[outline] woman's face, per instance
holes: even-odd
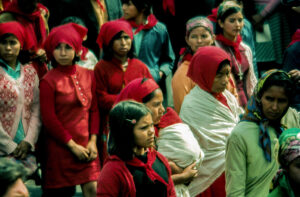
[[[155,134],[154,127],[152,117],[150,113],[147,114],[147,115],[143,117],[138,121],[134,127],[134,137],[135,145],[139,148],[148,148],[154,146],[154,132]]]
[[[227,64],[222,67],[222,68],[216,75],[214,79],[214,81],[211,90],[214,93],[219,93],[223,92],[226,88],[230,78],[230,72],[231,68],[229,64]]]
[[[132,1],[127,2],[129,3],[125,3],[122,5],[123,15],[124,19],[127,20],[133,20],[138,17],[140,13],[137,9],[136,7],[132,2]]]
[[[63,65],[61,66],[65,66],[72,65],[73,64],[73,60],[75,57],[75,51],[70,45],[63,43],[61,43],[54,49],[53,54],[53,55],[58,64]]]
[[[290,179],[294,184],[295,185],[300,185],[300,157],[298,157],[292,161],[288,168],[288,174]]]
[[[11,35],[7,37],[6,38],[1,40],[0,43],[0,56],[6,63],[10,65],[11,64],[15,64],[21,48],[21,45],[19,41],[14,35]]]
[[[272,86],[264,92],[261,99],[262,108],[263,114],[267,119],[272,120],[278,120],[285,114],[283,114],[286,110],[289,105],[289,101],[287,96],[286,96],[284,88],[279,86]]]
[[[163,106],[163,94],[161,90],[160,89],[156,89],[154,92],[155,95],[154,96],[151,100],[144,104],[151,110],[152,114],[152,116],[154,124],[155,125],[157,125],[160,121],[161,117],[162,117],[165,110]]]
[[[188,45],[191,49],[193,53],[195,53],[199,47],[208,46],[212,45],[214,41],[214,39],[210,32],[205,28],[203,27],[198,27],[194,29],[190,32],[190,33],[188,37],[186,37],[186,41]]]
[[[234,41],[236,38],[240,33],[244,25],[243,18],[243,16],[241,12],[237,12],[237,13],[232,14],[227,17],[223,22],[220,20],[218,20],[218,22],[220,26],[223,30],[223,35],[228,39]]]
[[[121,36],[113,41],[113,43],[112,47],[114,52],[114,56],[117,58],[119,57],[123,57],[127,56],[127,55],[131,48],[132,42],[132,41],[129,35],[124,32],[122,32]]]

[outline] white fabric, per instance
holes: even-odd
[[[164,155],[165,157],[174,162],[180,167],[184,169],[185,168],[195,162],[198,170],[204,158],[204,154],[199,145],[188,125],[182,123],[178,123],[169,126],[160,130],[158,139],[157,144],[158,148],[158,152]],[[178,197],[190,197],[187,185],[181,184],[177,184],[179,185],[175,185],[176,195]]]
[[[198,175],[189,186],[189,189],[191,196],[195,196],[206,190],[225,170],[225,148],[227,139],[233,129],[239,120],[239,115],[243,113],[243,109],[239,107],[237,100],[229,91],[225,90],[223,94],[226,98],[230,109],[216,99],[210,94],[202,89],[198,86],[195,86],[191,91],[184,99],[181,109],[180,116],[183,121],[190,126],[191,129],[205,155],[204,161],[200,167]]]
[[[78,65],[84,68],[86,68],[90,70],[94,70],[95,65],[97,64],[98,60],[97,58],[91,50],[88,50],[88,51],[85,58],[87,59],[85,60],[81,60],[77,62]]]

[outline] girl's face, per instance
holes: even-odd
[[[73,60],[75,57],[75,51],[70,45],[63,43],[61,43],[54,49],[53,54],[53,55],[58,64],[62,65],[63,66],[73,65]]]
[[[130,50],[132,45],[132,41],[129,35],[124,32],[122,32],[121,36],[113,41],[112,50],[113,48],[114,56],[118,58],[118,57],[122,57],[127,56],[127,55]]]
[[[232,14],[227,17],[223,22],[220,20],[218,20],[218,22],[220,26],[223,30],[223,35],[228,39],[234,41],[236,38],[240,33],[244,25],[243,18],[243,16],[241,12],[237,12],[237,13]]]
[[[135,145],[139,148],[148,148],[154,146],[154,132],[155,134],[152,117],[150,113],[147,114],[147,115],[143,117],[138,121],[134,127],[134,137]]]
[[[190,32],[190,33],[188,37],[186,37],[186,41],[188,45],[191,49],[193,53],[195,53],[199,47],[208,46],[212,45],[214,41],[214,37],[211,34],[206,28],[202,27],[198,27],[194,29]]]
[[[155,95],[151,100],[144,104],[151,110],[152,114],[152,116],[154,124],[156,125],[160,122],[161,116],[162,118],[164,111],[165,113],[165,108],[163,106],[163,94],[161,90],[159,89],[157,89],[154,91]]]
[[[123,12],[123,16],[125,20],[133,20],[139,16],[140,14],[141,13],[137,10],[136,6],[132,3],[132,1],[127,2],[129,3],[124,3],[122,6]]]
[[[224,91],[225,90],[230,78],[230,72],[231,68],[229,64],[227,64],[222,67],[222,68],[216,75],[214,79],[214,80],[211,91],[214,93],[220,93]]]
[[[8,65],[13,64],[15,64],[21,48],[21,45],[19,41],[14,35],[11,35],[7,37],[6,38],[1,40],[0,43],[0,56]]]
[[[264,92],[261,99],[262,109],[264,116],[268,119],[272,121],[280,119],[283,115],[283,114],[289,105],[289,101],[287,96],[286,96],[284,88],[279,86],[272,86]]]
[[[292,161],[288,168],[288,172],[289,180],[291,180],[293,183],[293,185],[300,185],[300,157],[298,157]]]

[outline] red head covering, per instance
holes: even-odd
[[[199,86],[204,90],[211,93],[211,89],[219,66],[222,61],[226,60],[230,61],[230,59],[226,52],[222,49],[218,47],[212,46],[207,46],[203,47],[200,47],[194,55],[191,61],[187,75],[189,77]]]
[[[296,42],[300,41],[300,29],[297,29],[295,33],[293,34],[291,43],[288,45],[288,47],[295,43]]]
[[[27,49],[26,42],[27,39],[26,36],[27,35],[23,27],[20,23],[13,21],[11,22],[0,23],[0,37],[4,35],[5,34],[12,34],[17,38],[20,43],[22,48],[26,50]]]
[[[107,22],[102,25],[96,42],[97,42],[100,48],[104,47],[103,46],[103,44],[107,46],[108,46],[113,37],[117,34],[122,31],[129,35],[132,40],[133,38],[133,33],[131,27],[129,23],[123,20],[114,20],[116,21],[111,21]]]
[[[87,29],[82,26],[79,25],[74,23],[66,23],[68,24],[61,25],[56,27],[52,29],[44,44],[44,47],[46,51],[48,59],[51,60],[53,57],[53,52],[56,47],[61,43],[64,43],[69,45],[75,50],[76,54],[79,54],[82,49],[82,45],[83,39],[86,35],[87,33]]]
[[[156,82],[152,79],[148,79],[146,80],[142,83],[143,78],[137,78],[129,83],[120,93],[115,102],[116,103],[120,102],[120,101],[132,99],[138,102],[141,102],[142,104],[142,99],[146,96],[151,93],[155,90],[159,88],[159,87]]]
[[[168,106],[167,111],[161,118],[158,126],[160,128],[164,128],[174,124],[181,123],[182,123],[182,121],[175,110],[169,107]]]

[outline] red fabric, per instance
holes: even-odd
[[[288,46],[288,47],[295,43],[295,42],[299,42],[300,40],[300,29],[296,29],[298,30],[293,34],[292,39],[292,40]]]
[[[128,20],[128,21],[133,28],[136,28],[136,31],[135,29],[134,34],[136,34],[141,31],[145,29],[150,29],[154,27],[157,23],[158,21],[154,15],[152,14],[150,14],[147,18],[148,23],[146,24],[139,24],[139,25],[133,20]],[[123,18],[119,19],[122,20],[126,20]]]
[[[148,79],[142,83],[143,78],[139,78],[134,80],[127,85],[121,92],[117,98],[115,102],[116,103],[120,102],[120,101],[132,99],[138,102],[140,102],[142,103],[143,98],[154,91],[155,90],[159,88],[159,87],[155,81],[151,78],[147,77],[150,79]]]
[[[114,20],[116,21],[111,21],[104,23],[101,27],[100,32],[98,36],[96,41],[100,48],[103,48],[103,44],[107,46],[108,46],[113,37],[117,34],[122,31],[129,35],[132,41],[133,37],[133,33],[131,28],[128,22],[123,20]]]
[[[45,188],[58,188],[72,186],[88,182],[97,180],[100,172],[99,163],[98,159],[87,163],[78,161],[67,147],[66,144],[71,138],[79,145],[86,147],[91,134],[97,134],[99,127],[99,116],[97,104],[97,100],[95,94],[95,83],[93,77],[92,72],[76,65],[73,66],[60,66],[48,72],[40,82],[40,96],[41,114],[44,125],[46,129],[47,158],[45,172]]]
[[[115,197],[119,196],[136,197],[136,190],[134,182],[132,175],[126,166],[126,163],[116,156],[110,156],[104,166],[103,170],[102,170],[98,181],[97,192],[97,197],[104,196],[115,196]],[[165,166],[167,170],[169,179],[168,180],[167,189],[168,193],[167,197],[175,197],[176,195],[173,182],[171,176],[171,170],[169,166],[168,161],[165,157],[158,152],[153,149],[150,153],[152,157],[156,157],[162,161]],[[149,164],[147,167],[148,171],[153,171],[152,167]],[[150,178],[153,178],[152,173]],[[131,161],[136,163],[135,161]]]
[[[170,10],[169,11],[173,16],[175,16],[175,5],[174,0],[163,0],[163,7],[164,11]]]
[[[46,40],[44,44],[44,47],[46,51],[48,59],[51,60],[53,57],[53,52],[56,47],[61,43],[64,43],[69,45],[75,50],[76,54],[79,54],[82,49],[82,45],[83,39],[87,34],[87,28],[84,27],[80,25],[73,23],[66,23],[68,24],[61,25],[56,27],[52,29]]]
[[[226,38],[225,38],[223,34],[219,34],[216,36],[216,40],[218,40],[228,46],[229,46],[233,47],[234,51],[235,57],[240,64],[242,62],[242,58],[239,48],[241,41],[242,43],[242,38],[239,34],[237,37],[236,42],[231,41]]]
[[[10,4],[11,0],[2,0],[2,3],[3,9],[7,9],[5,8]]]
[[[209,19],[209,20],[216,23],[217,22],[217,18],[218,8],[219,7],[212,9],[212,14],[206,17]]]
[[[221,93],[216,94],[211,92],[211,89],[220,63],[226,60],[230,61],[230,58],[224,50],[218,47],[212,46],[206,46],[204,47],[200,47],[194,55],[191,61],[187,75],[189,77],[202,89],[212,94],[215,98],[228,107],[227,101],[223,94]]]
[[[26,41],[28,38],[27,39],[27,34],[23,27],[19,22],[13,21],[12,22],[8,22],[2,23],[0,25],[0,37],[5,34],[12,34],[19,40],[21,47],[25,50],[27,50]],[[25,43],[25,47],[24,45]]]
[[[158,126],[160,128],[164,128],[174,124],[181,123],[182,123],[182,121],[179,116],[175,110],[169,107],[167,108],[167,112],[161,117],[160,122]]]
[[[215,180],[213,184],[203,192],[200,194],[196,196],[198,197],[226,197],[225,184],[225,173],[223,173],[219,178]]]
[[[181,61],[182,62],[187,61],[191,61],[191,60],[193,56],[194,55],[190,53],[186,53]],[[183,55],[186,51],[188,49],[184,48],[181,48],[179,54],[179,55]]]
[[[44,12],[49,13],[48,9],[44,6],[38,2],[36,10],[32,13],[25,13],[20,10],[18,6],[17,0],[15,0],[8,4],[7,3],[7,7],[5,8],[4,12],[10,12],[15,14],[17,19],[24,27],[28,32],[29,37],[27,41],[28,42],[28,46],[31,46],[34,51],[38,50],[36,49],[42,48],[43,43],[45,40],[47,36],[47,31],[45,22],[42,16],[42,12]]]

